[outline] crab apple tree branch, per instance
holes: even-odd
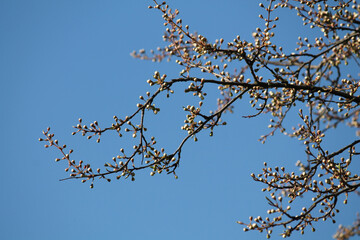
[[[72,160],[73,150],[67,150],[67,145],[61,145],[48,127],[40,140],[46,142],[45,147],[57,148],[61,155],[55,161],[64,161],[70,176],[61,180],[79,179],[83,182],[90,182],[91,189],[96,179],[130,179],[134,182],[137,171],[149,170],[151,176],[165,172],[175,176],[181,161],[181,154],[191,138],[196,142],[200,133],[205,132],[212,136],[219,126],[225,125],[226,112],[234,113],[236,103],[249,104],[254,113],[240,112],[249,121],[261,115],[270,116],[270,130],[258,139],[264,144],[273,134],[281,134],[296,139],[303,144],[306,158],[296,163],[297,171],[288,171],[282,166],[270,167],[266,162],[260,174],[251,173],[252,179],[264,185],[263,191],[270,195],[266,198],[270,208],[265,217],[250,217],[247,223],[239,221],[246,231],[264,232],[269,239],[275,229],[285,238],[296,232],[303,234],[306,229],[314,230],[319,221],[335,220],[339,204],[347,204],[348,196],[358,192],[360,178],[353,166],[358,160],[359,132],[360,98],[359,94],[360,78],[351,74],[352,66],[359,67],[360,45],[360,5],[357,1],[271,0],[258,4],[263,13],[258,16],[264,24],[254,29],[251,39],[243,39],[239,36],[228,42],[221,38],[211,42],[206,37],[191,30],[190,25],[184,25],[177,9],[173,10],[165,2],[159,3],[155,0],[149,8],[157,11],[162,17],[166,28],[163,37],[165,45],[149,52],[145,50],[135,51],[131,54],[135,58],[160,62],[166,59],[175,63],[181,68],[179,75],[169,77],[156,71],[147,82],[152,90],[139,97],[140,101],[133,112],[123,117],[114,116],[111,126],[103,127],[96,121],[86,126],[80,118],[72,135],[79,134],[89,139],[96,138],[97,143],[106,134],[115,134],[120,137],[130,135],[136,142],[130,149],[123,149],[101,168],[93,169],[88,162]],[[170,152],[157,144],[156,137],[148,134],[148,116],[159,112],[162,99],[178,93],[173,89],[184,86],[184,94],[192,94],[200,102],[192,105],[184,105],[183,110],[185,114],[184,125],[180,127],[185,133],[185,137],[172,140],[178,142],[178,146]],[[283,34],[276,25],[281,22],[278,9],[283,9],[298,16],[302,22],[316,37],[299,36],[294,51],[285,50],[274,38],[275,34]],[[354,138],[344,142],[338,140],[338,149],[329,149],[325,143],[329,138],[326,134],[330,131],[335,131],[340,126],[354,131]],[[334,238],[341,239],[358,234],[358,222],[352,228],[340,227]],[[206,94],[210,89],[218,90],[219,97],[211,112],[203,110],[203,104],[214,100]],[[304,201],[304,206],[300,210],[291,208],[293,203]],[[289,117],[290,112],[296,112],[297,119]],[[310,203],[302,199],[311,199]]]

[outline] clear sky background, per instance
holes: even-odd
[[[158,46],[163,46],[162,35],[164,31],[163,21],[159,11],[146,9],[151,1],[37,0],[1,0],[0,5],[0,144],[1,154],[0,169],[0,238],[8,240],[27,239],[132,239],[136,240],[145,239],[265,239],[265,234],[243,232],[238,220],[247,221],[249,216],[264,216],[268,208],[261,184],[252,181],[250,173],[260,173],[264,160],[273,166],[282,165],[295,170],[295,162],[305,157],[301,143],[278,134],[263,145],[256,140],[267,131],[268,117],[261,117],[250,120],[240,117],[252,113],[246,105],[238,105],[233,115],[227,115],[228,126],[216,129],[213,139],[204,134],[199,136],[200,142],[185,145],[177,180],[172,176],[164,175],[149,177],[149,170],[138,174],[135,182],[121,180],[108,183],[97,181],[94,189],[90,189],[88,183],[83,184],[78,181],[57,181],[69,175],[63,171],[66,166],[63,162],[55,163],[54,159],[60,156],[56,149],[46,149],[37,140],[49,125],[59,141],[75,149],[73,157],[92,163],[93,168],[101,167],[107,161],[118,154],[121,147],[130,148],[130,144],[110,135],[104,135],[100,144],[87,140],[79,135],[71,136],[72,127],[80,116],[86,124],[97,120],[103,128],[111,124],[113,115],[123,116],[132,113],[136,108],[138,97],[148,91],[153,91],[146,82],[157,69],[170,77],[178,77],[179,67],[174,63],[154,63],[131,58],[130,51],[141,49],[154,49]],[[196,0],[192,1],[169,1],[172,7],[179,9],[183,22],[212,41],[221,37],[230,41],[239,34],[243,39],[249,38],[259,23],[258,14],[262,13],[258,6],[258,1],[234,1]],[[184,133],[180,129],[186,114],[180,108],[192,101],[180,88],[171,99],[161,98],[156,102],[162,109],[156,118],[149,119],[148,126],[157,137],[159,144],[170,150],[176,147]],[[301,27],[295,15],[284,11],[280,11],[279,36],[275,39],[289,49],[294,48],[298,34],[312,36],[308,28]],[[340,206],[341,211],[337,218],[339,224],[351,225],[360,206],[359,197],[351,196],[346,207]],[[303,239],[330,239],[338,224],[320,222],[315,233],[307,229]],[[340,129],[341,134],[329,134],[328,146],[330,150],[352,141],[355,137],[354,132]],[[209,108],[216,108],[216,101],[209,99]],[[300,239],[298,234],[289,239]],[[281,239],[275,233],[272,239]]]

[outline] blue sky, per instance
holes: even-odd
[[[295,169],[295,161],[304,157],[303,148],[298,141],[277,134],[263,145],[256,140],[267,131],[268,117],[247,120],[240,116],[248,114],[249,108],[239,105],[234,115],[227,115],[228,126],[219,128],[212,139],[202,134],[199,142],[185,145],[178,180],[166,175],[150,177],[148,170],[138,174],[135,182],[121,180],[108,183],[97,181],[93,190],[78,181],[57,181],[67,176],[64,163],[55,163],[54,159],[60,155],[55,149],[45,149],[37,140],[46,127],[51,126],[58,140],[75,149],[73,158],[91,162],[93,167],[101,166],[119,153],[121,147],[132,147],[128,143],[110,135],[103,137],[100,144],[84,139],[79,135],[71,136],[72,127],[80,116],[86,124],[97,120],[101,126],[111,125],[113,115],[124,116],[135,110],[138,97],[151,89],[146,82],[156,70],[176,78],[180,69],[173,63],[153,63],[130,58],[130,51],[141,49],[154,49],[158,46],[162,46],[163,22],[159,12],[147,9],[150,1],[96,1],[15,0],[0,2],[0,108],[1,112],[0,125],[2,136],[0,140],[1,155],[0,196],[0,232],[3,239],[222,239],[265,239],[265,234],[243,232],[238,220],[246,221],[250,215],[264,215],[268,208],[261,185],[251,180],[250,172],[260,173],[264,160],[273,165],[283,165]],[[258,1],[198,1],[168,1],[171,6],[179,9],[183,22],[211,40],[222,37],[226,40],[232,40],[237,34],[248,39],[259,22],[257,15],[262,12],[258,7]],[[162,109],[156,118],[150,118],[148,125],[158,138],[158,142],[168,149],[176,148],[183,133],[180,129],[186,114],[180,109],[192,98],[185,97],[180,87],[174,97],[168,100],[161,98],[157,103]],[[279,25],[279,35],[276,39],[290,49],[299,34],[311,35],[307,28],[300,27],[296,28],[297,18],[281,10],[280,15],[285,21]],[[350,197],[349,205],[341,208],[338,223],[351,224],[359,207],[359,197]],[[338,226],[327,222],[318,224],[315,234],[307,232],[301,239],[330,239]],[[329,147],[352,141],[354,134],[346,131],[339,135],[329,133]],[[209,99],[209,106],[217,104]],[[291,239],[299,239],[297,234]],[[281,238],[274,234],[273,239]]]

